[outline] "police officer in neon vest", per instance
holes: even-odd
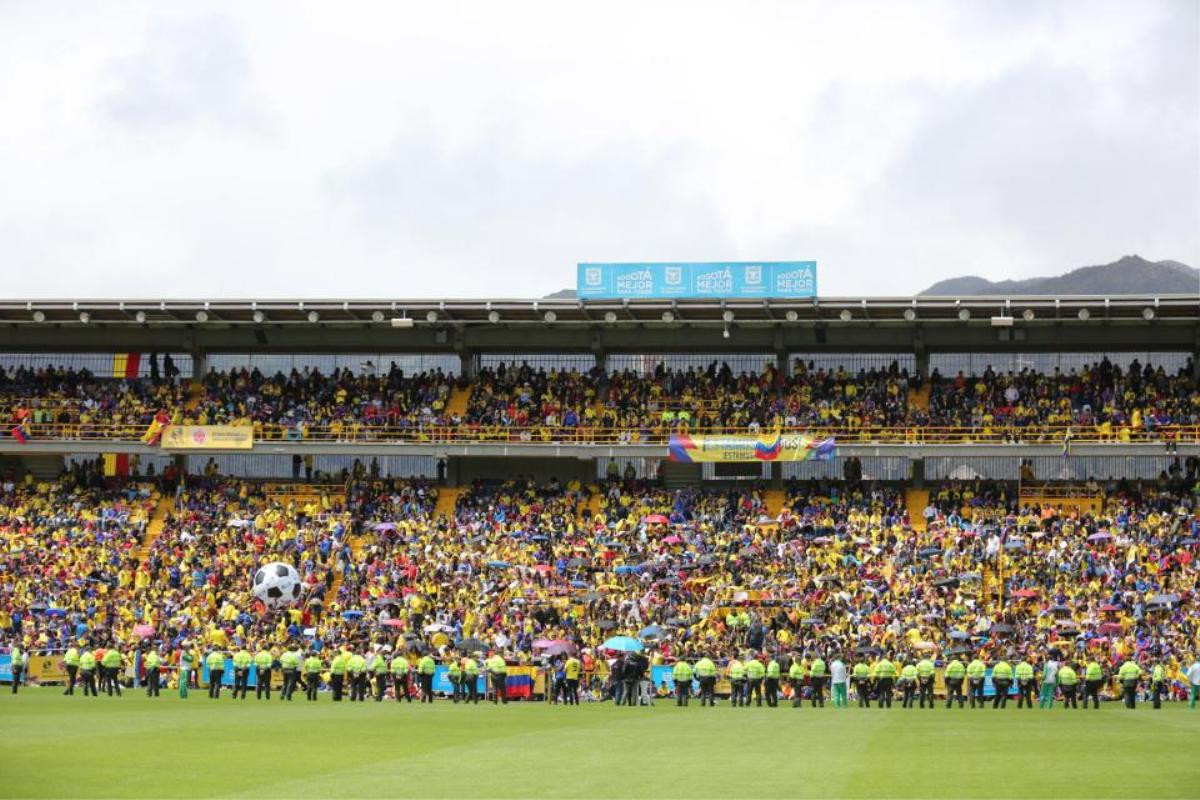
[[[206,664],[209,674],[209,678],[208,695],[210,699],[219,699],[220,692],[225,668],[225,654],[219,649],[214,649],[206,658]]]
[[[323,664],[315,649],[310,651],[303,663],[305,691],[307,700],[311,702],[317,702]]]
[[[371,666],[374,677],[375,691],[375,702],[382,702],[388,685],[389,667],[387,659],[382,651],[373,654],[373,660]]]
[[[474,704],[478,704],[479,698],[478,682],[479,676],[479,664],[475,656],[467,656],[462,661],[466,695],[465,701]],[[578,677],[576,677],[574,688],[574,704],[578,706]],[[568,700],[570,699],[571,687],[570,680],[568,677]],[[568,675],[570,674],[570,658],[567,663]]]
[[[986,673],[986,666],[983,661],[976,657],[967,665],[967,676],[970,708],[981,708],[985,707],[984,692],[984,681]]]
[[[280,657],[280,663],[282,674],[281,699],[291,702],[299,681],[302,662],[300,650],[292,646],[284,650]]]
[[[762,707],[762,691],[766,670],[760,658],[752,655],[745,663],[747,683],[747,694],[745,704],[748,708],[752,698],[758,707]]]
[[[714,692],[717,674],[717,669],[715,663],[705,655],[697,661],[694,668],[694,672],[700,685],[700,700],[702,708],[707,703],[711,708],[715,703]]]
[[[1160,661],[1153,666],[1151,676],[1151,693],[1154,709],[1161,709],[1162,703],[1162,695],[1164,691],[1165,675],[1165,669]]]
[[[410,663],[403,653],[398,652],[391,661],[390,668],[392,675],[395,698],[397,702],[406,700],[411,703],[410,685],[409,681]]]
[[[934,687],[935,665],[929,658],[922,658],[916,665],[919,699],[919,707],[933,709],[934,705],[933,689]]]
[[[421,703],[433,703],[433,673],[437,673],[438,665],[431,655],[426,652],[419,662],[416,662],[416,673],[421,682]]]
[[[866,708],[870,708],[870,667],[865,661],[857,661],[852,668],[851,680],[858,698],[859,707]]]
[[[1033,709],[1034,680],[1034,668],[1028,661],[1023,659],[1016,667],[1015,672],[1018,690],[1018,708],[1025,707]]]
[[[1077,700],[1078,678],[1076,672],[1069,663],[1064,662],[1058,671],[1057,678],[1058,685],[1061,689],[1063,696],[1063,708],[1078,708]]]
[[[992,677],[995,693],[993,704],[993,709],[1001,709],[1006,708],[1009,690],[1012,684],[1013,672],[1011,665],[1006,661],[1002,659],[993,666]]]
[[[727,671],[731,687],[731,704],[733,708],[745,704],[745,695],[746,677],[745,668],[740,660],[735,656],[728,662]]]
[[[1138,664],[1132,660],[1127,660],[1121,666],[1118,673],[1118,679],[1122,685],[1125,708],[1130,709],[1135,709],[1138,685],[1143,673]]]
[[[792,708],[798,708],[802,706],[802,702],[803,688],[806,676],[806,671],[805,666],[798,654],[793,654],[792,660],[789,670],[789,681],[793,692],[792,699]]]
[[[81,682],[83,686],[83,696],[98,696],[95,678],[95,673],[97,665],[96,659],[94,653],[89,649],[85,649],[80,656]]]
[[[254,662],[256,673],[256,699],[261,700],[265,694],[266,699],[270,701],[271,690],[272,668],[274,661],[274,657],[270,651],[263,646],[254,654]]]
[[[463,677],[461,665],[456,657],[451,653],[447,655],[447,676],[452,688],[452,699],[455,704],[459,702],[463,687]]]
[[[960,709],[964,707],[965,698],[963,691],[963,685],[967,667],[960,660],[956,658],[949,662],[946,666],[944,675],[947,695],[946,708],[951,708],[954,701],[957,700]]]
[[[233,657],[233,661],[235,681],[233,696],[236,700],[240,694],[241,699],[246,699],[250,666],[252,665],[253,659],[250,652],[243,646]]]
[[[330,663],[330,680],[333,697],[332,698],[334,702],[341,702],[344,689],[348,657],[345,652],[340,651],[335,654]]]
[[[108,678],[108,695],[112,696],[114,689],[118,697],[122,695],[120,681],[120,672],[123,662],[122,656],[118,647],[114,645],[105,651],[102,661],[102,666]]]
[[[896,668],[893,662],[884,656],[875,665],[875,685],[879,707],[891,708],[894,682],[896,677]]]
[[[161,657],[155,648],[150,647],[142,660],[145,672],[146,686],[146,697],[155,697],[159,696],[160,679]]]
[[[1089,698],[1093,701],[1093,709],[1098,710],[1100,705],[1099,692],[1104,682],[1104,673],[1100,664],[1094,658],[1086,665],[1084,679],[1084,687],[1083,708],[1087,708]]]
[[[63,661],[68,675],[68,688],[62,693],[65,695],[73,695],[75,686],[77,682],[77,676],[80,660],[78,649],[73,645],[65,652]]]
[[[677,707],[687,707],[693,675],[693,669],[686,659],[681,658],[677,661],[672,670],[672,675],[675,689]]]
[[[819,653],[813,660],[809,667],[809,680],[811,692],[811,703],[814,708],[819,706],[823,708],[825,702],[824,689],[827,678],[827,664]]]
[[[901,669],[898,683],[902,692],[902,708],[913,708],[917,685],[917,670],[915,664],[907,663]]]
[[[366,659],[360,654],[354,653],[349,656],[346,664],[348,679],[350,683],[350,702],[365,702],[367,691]]]
[[[507,705],[507,691],[506,687],[507,677],[507,665],[504,657],[493,651],[487,659],[485,665],[488,673],[493,695],[493,704],[499,702]]]
[[[766,699],[768,707],[777,707],[780,684],[781,670],[780,657],[776,654],[768,663],[766,668],[765,691]]]
[[[24,670],[24,656],[18,641],[14,640],[10,647],[11,664],[10,665],[12,677],[11,692],[14,695],[18,693],[19,686],[21,682]]]

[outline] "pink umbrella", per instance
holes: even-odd
[[[665,525],[670,522],[666,516],[659,514],[653,514],[645,516],[642,522],[649,524],[656,524]]]
[[[679,544],[682,540],[680,536],[673,534],[663,538],[662,542],[670,545]]]
[[[383,620],[380,624],[383,626],[393,628],[401,628],[405,626],[405,624],[402,620],[394,619]]]
[[[135,626],[133,630],[134,635],[141,638],[145,638],[154,635],[155,631],[153,626],[146,624],[140,624]]]

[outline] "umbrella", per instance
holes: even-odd
[[[677,535],[673,534],[663,538],[662,541],[665,544],[673,545],[678,544],[683,540]]]
[[[572,558],[566,563],[567,568],[572,569],[581,568],[587,566],[589,562],[585,559],[581,558]]]
[[[974,572],[967,572],[959,575],[958,577],[961,582],[973,582],[981,580],[981,574]]]
[[[388,619],[380,622],[380,625],[383,626],[393,628],[403,628],[405,624],[402,620],[394,619]]]
[[[1113,538],[1111,534],[1107,532],[1098,532],[1088,536],[1088,540],[1094,542],[1106,541]]]
[[[591,585],[585,581],[571,581],[570,584],[571,587],[577,589],[586,589]]]
[[[391,596],[383,597],[376,600],[373,605],[377,608],[393,605],[398,606],[401,602],[398,598]]]
[[[581,599],[585,602],[593,602],[602,599],[603,595],[601,593],[592,591],[584,594]]]
[[[929,547],[931,548],[925,548],[917,552],[920,557],[930,557],[938,555],[942,552],[940,548]]]
[[[1022,540],[1017,539],[1013,539],[1006,542],[1004,546],[1007,549],[1013,550],[1018,549],[1023,549],[1026,547],[1026,543]]]
[[[678,617],[672,617],[667,619],[665,624],[672,627],[683,627],[687,625],[688,621],[682,618]]]
[[[488,650],[488,645],[484,642],[476,638],[468,638],[462,640],[457,643],[457,647],[464,652],[479,652]]]
[[[663,633],[663,629],[657,625],[651,625],[639,631],[638,636],[639,639],[657,639],[661,637]]]
[[[665,525],[670,523],[666,516],[659,514],[652,514],[644,517],[643,522],[647,524],[654,524]]]
[[[620,566],[617,566],[614,571],[617,574],[629,574],[638,572],[642,569],[642,565],[624,565]]]
[[[597,628],[601,630],[610,630],[617,627],[617,621],[610,619],[601,619],[596,624]]]
[[[802,620],[802,624],[807,626],[811,626],[820,625],[824,622],[818,618],[813,617],[809,617]]]
[[[573,643],[562,641],[543,650],[544,655],[553,656],[568,654],[572,654],[576,651],[576,647]]]
[[[29,607],[30,611],[37,612],[43,612],[47,609],[47,605],[41,601],[32,603]]]
[[[868,655],[875,654],[880,652],[880,648],[870,645],[863,645],[865,646],[860,646],[855,649],[855,655]]]
[[[1200,539],[1192,537],[1188,537],[1180,540],[1178,545],[1185,546],[1192,546],[1200,543]]]
[[[1057,634],[1062,637],[1073,638],[1078,637],[1080,634],[1079,630],[1070,627],[1057,630]]]
[[[1152,605],[1171,605],[1180,602],[1180,596],[1176,594],[1159,594],[1152,597],[1149,602]]]
[[[967,631],[955,630],[950,632],[949,637],[953,640],[966,640],[970,639],[970,635]]]
[[[67,612],[65,609],[59,608],[48,608],[45,613],[49,616],[54,617],[62,617],[66,616]]]
[[[435,622],[427,625],[421,630],[426,633],[451,632],[454,630],[451,626]]]
[[[1035,590],[1029,589],[1021,589],[1013,592],[1013,596],[1017,598],[1026,599],[1034,598],[1038,596],[1038,594]]]
[[[374,525],[373,528],[376,531],[396,531],[396,524],[389,522],[382,522]]]
[[[991,626],[989,633],[994,634],[1011,634],[1014,630],[1013,626],[1001,623],[999,624],[995,624]]]
[[[1100,633],[1105,634],[1113,634],[1118,635],[1123,633],[1123,627],[1121,624],[1112,622],[1102,624],[1099,628]]]
[[[501,569],[508,568],[511,566],[508,562],[499,560],[487,562],[487,566],[491,568]]]
[[[632,637],[624,636],[616,636],[607,640],[600,645],[601,649],[623,652],[641,652],[644,648],[642,642]]]
[[[1050,608],[1051,612],[1057,615],[1069,614],[1073,611],[1069,606],[1058,604],[1060,605],[1055,605]]]
[[[946,652],[947,655],[959,655],[973,652],[971,647],[961,645],[948,649]]]
[[[342,617],[346,620],[358,619],[364,617],[364,612],[360,610],[350,610],[343,612]]]
[[[942,579],[934,582],[934,587],[941,588],[957,587],[960,583],[960,579],[954,577]]]
[[[1121,609],[1121,607],[1114,604],[1104,604],[1099,607],[1099,611],[1108,613],[1115,612],[1119,612]]]
[[[154,635],[156,629],[152,626],[147,624],[140,624],[135,626],[133,630],[134,635],[141,638],[145,638]]]

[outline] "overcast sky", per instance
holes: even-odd
[[[537,296],[573,285],[577,261],[818,260],[820,294],[912,294],[938,279],[969,273],[997,279],[1057,273],[1133,253],[1200,266],[1200,7],[1197,0],[896,2],[492,2],[337,3],[267,2],[74,3],[6,0],[0,10],[0,295],[12,297]]]

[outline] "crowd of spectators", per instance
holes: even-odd
[[[1096,514],[1019,505],[1011,485],[978,481],[934,489],[923,527],[913,525],[899,487],[863,482],[797,482],[788,487],[781,512],[770,514],[762,487],[668,489],[657,483],[617,478],[595,485],[525,480],[477,483],[459,495],[452,511],[437,514],[439,490],[424,480],[375,480],[359,469],[341,490],[295,500],[268,495],[260,483],[227,478],[191,478],[181,487],[160,535],[141,556],[147,518],[158,499],[152,486],[108,482],[80,471],[53,483],[8,480],[0,491],[0,532],[4,540],[1,626],[35,649],[54,649],[83,634],[133,642],[135,626],[148,625],[161,640],[220,646],[278,645],[295,640],[453,654],[493,649],[518,662],[536,661],[547,648],[583,653],[601,670],[598,646],[613,633],[643,637],[657,662],[706,655],[726,660],[748,651],[797,655],[834,652],[851,659],[881,652],[909,658],[971,652],[990,658],[1043,657],[1050,648],[1116,663],[1133,656],[1179,663],[1200,647],[1197,547],[1200,532],[1194,492],[1160,482],[1115,485]],[[277,615],[260,614],[248,589],[256,568],[273,560],[295,565],[305,586],[301,603]]]
[[[261,439],[329,438],[344,441],[393,437],[432,440],[453,432],[483,439],[542,441],[604,437],[633,442],[659,439],[674,431],[768,432],[778,428],[815,430],[846,438],[912,437],[930,429],[952,429],[957,437],[1059,442],[1072,436],[1109,440],[1180,439],[1180,426],[1200,425],[1200,392],[1196,392],[1190,362],[1175,373],[1135,361],[1125,370],[1106,359],[1079,370],[999,372],[988,367],[980,375],[930,376],[928,404],[912,400],[921,380],[898,365],[854,371],[795,360],[788,375],[766,362],[760,370],[738,372],[722,361],[700,368],[673,369],[660,364],[646,372],[540,368],[525,362],[482,368],[468,384],[440,370],[408,375],[394,364],[384,372],[371,365],[360,370],[338,369],[327,375],[308,367],[268,376],[253,368],[209,372],[200,395],[191,399],[178,382],[155,379],[99,379],[87,372],[49,368],[0,371],[0,414],[15,422],[51,423],[73,426],[60,434],[87,436],[89,424],[114,424],[122,437],[137,433],[162,409],[174,422],[252,425]],[[454,386],[470,387],[465,409],[448,409]]]

